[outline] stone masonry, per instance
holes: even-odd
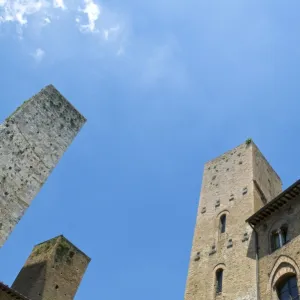
[[[13,289],[32,300],[73,300],[82,278],[90,261],[90,258],[86,256],[83,252],[76,247],[63,236],[59,236],[55,238],[35,246],[30,256],[23,267],[12,286]]]
[[[1,247],[44,183],[85,122],[85,118],[50,84],[18,108],[0,127],[0,232],[0,247]],[[73,299],[88,265],[91,259],[61,235],[55,238],[35,246],[30,256],[14,282],[12,288],[0,282],[0,300],[69,300]]]
[[[0,221],[0,249],[5,241],[35,197],[64,153],[87,120],[50,84],[18,108],[0,127]]]
[[[190,259],[185,296],[185,300],[210,300],[215,299],[238,300],[250,300],[257,299],[257,266],[255,240],[250,226],[244,221],[251,215],[270,201],[282,191],[281,180],[252,141],[248,140],[236,148],[205,164],[201,193]],[[222,268],[224,272],[222,293],[216,293],[216,272]],[[220,233],[220,220],[226,215],[226,232]]]
[[[288,276],[295,275],[298,279],[298,289],[300,292],[300,286],[299,282],[300,274],[300,213],[300,179],[297,182],[282,193],[279,197],[275,199],[256,214],[251,217],[249,223],[253,223],[253,226],[258,237],[258,256],[259,260],[258,269],[258,277],[259,299],[266,300],[278,300],[276,289],[279,282]],[[272,249],[272,243],[271,238],[273,232],[282,227],[286,226],[287,231],[286,238],[286,243],[278,249]]]

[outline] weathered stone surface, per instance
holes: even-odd
[[[259,257],[259,285],[260,299],[269,300],[278,299],[276,293],[276,284],[278,280],[288,274],[295,274],[298,279],[298,285],[300,290],[299,277],[300,279],[300,224],[300,196],[298,196],[266,219],[255,227],[258,233]],[[271,248],[271,232],[279,228],[284,224],[288,225],[287,235],[288,243],[282,247],[274,251]]]
[[[89,257],[76,247],[63,236],[59,236],[55,238],[35,246],[33,250],[12,286],[13,289],[32,300],[73,300],[74,297],[90,261]]]
[[[256,276],[255,243],[251,227],[244,221],[249,217],[259,208],[263,205],[263,201],[270,201],[273,197],[281,192],[281,181],[277,175],[259,151],[253,142],[243,144],[213,160],[205,164],[200,200],[192,248],[185,295],[185,300],[206,300],[215,299],[238,300],[250,300],[257,299]],[[215,288],[215,273],[219,268],[223,268],[223,289],[221,295],[216,295]],[[220,217],[226,213],[226,233],[219,233]],[[257,187],[262,191],[266,200],[262,199]],[[200,259],[195,260],[198,252],[202,253]],[[219,200],[218,206],[214,204]],[[230,239],[230,247],[227,246]]]
[[[17,109],[0,127],[0,247],[1,247],[30,204],[39,191],[58,162],[86,121],[84,117],[51,85],[43,89]]]

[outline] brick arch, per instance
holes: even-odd
[[[280,278],[281,278],[286,275],[293,274],[297,276],[298,279],[299,277],[300,271],[298,266],[296,262],[291,258],[287,256],[281,255],[277,260],[274,264],[274,265],[270,274],[268,288],[269,292],[268,293],[272,298],[270,299],[277,299],[276,291],[275,287]]]

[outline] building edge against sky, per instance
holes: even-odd
[[[296,249],[300,248],[300,231],[294,223],[299,222],[300,214],[299,198],[300,190],[296,183],[282,193],[282,181],[251,139],[246,142],[216,158],[206,163],[204,169],[201,192],[186,284],[185,300],[204,300],[217,299],[240,300],[266,299],[270,300],[281,299],[280,292],[286,284],[293,285],[296,277],[300,275],[295,266],[286,267],[283,271],[283,265],[274,266],[270,258],[276,260],[279,256],[286,255],[291,251],[290,262],[300,256],[288,248]],[[264,225],[263,230],[257,225],[260,230],[258,234],[253,224],[248,222],[249,218],[256,220],[258,211],[261,216],[268,217],[281,228],[287,228],[287,223],[294,224],[294,229],[291,225],[288,232],[294,243],[276,243],[280,246],[276,249],[272,246],[274,238],[266,234],[268,225]],[[293,204],[294,208],[287,213],[284,209],[288,202],[281,199],[287,195],[291,189],[293,194],[290,198],[296,198]],[[265,285],[266,277],[271,272],[276,273],[279,281]],[[289,295],[298,295],[299,283],[297,283],[297,291],[292,289],[288,291]],[[288,237],[280,240],[289,241]],[[274,207],[269,208],[275,200]],[[275,271],[281,266],[281,271]],[[294,214],[288,218],[287,214]],[[268,260],[268,264],[262,263]],[[285,220],[282,226],[281,221]],[[260,249],[265,249],[262,253]],[[279,241],[278,235],[275,235]],[[288,274],[292,274],[289,278]]]
[[[5,242],[34,199],[53,170],[86,121],[86,120],[52,85],[48,85],[30,99],[26,101],[10,116],[0,126],[0,163],[2,167],[0,181],[1,185],[0,198],[0,248]],[[59,236],[36,246],[16,279],[12,288],[0,283],[0,300],[15,299],[44,300],[48,299],[59,300],[65,299],[69,300],[73,299],[90,260],[87,256],[64,237]]]

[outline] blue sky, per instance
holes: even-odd
[[[0,252],[0,279],[8,284],[12,283],[35,244],[62,233],[93,258],[75,299],[181,300],[183,297],[204,162],[244,142],[249,136],[253,139],[281,177],[285,188],[299,178],[299,122],[300,68],[299,1],[237,1],[155,0],[150,1],[130,0],[125,1],[63,0],[0,0],[0,22],[1,100],[0,119],[4,119],[20,104],[50,82],[83,113],[88,121]]]

